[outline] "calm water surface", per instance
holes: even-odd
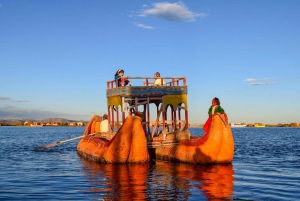
[[[173,164],[162,162],[144,165],[136,164],[98,164],[84,159],[77,155],[76,147],[79,140],[68,142],[51,148],[33,152],[34,147],[42,146],[54,142],[79,136],[83,133],[84,128],[78,127],[0,127],[0,200],[136,200],[208,200],[212,199],[235,200],[300,200],[300,128],[232,128],[235,142],[235,151],[233,163],[226,165],[211,165],[207,166],[183,164]],[[198,128],[191,128],[192,135],[202,135],[202,130]]]

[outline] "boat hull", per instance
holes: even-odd
[[[197,139],[187,141],[183,141],[178,145],[170,147],[161,147],[156,150],[156,155],[158,159],[165,160],[180,162],[202,164],[225,163],[231,163],[233,159],[234,151],[234,142],[230,126],[222,120],[227,119],[223,116],[214,115],[213,117],[211,126],[208,132],[201,137]]]
[[[101,138],[101,133],[91,137],[87,136],[83,137],[78,144],[77,148],[77,152],[84,157],[102,163],[148,163],[150,160],[150,155],[152,160],[159,160],[179,162],[199,164],[230,163],[232,162],[234,153],[234,142],[231,130],[225,115],[216,115],[212,117],[212,122],[209,131],[201,137],[196,138],[192,136],[190,140],[182,140],[179,142],[166,145],[158,146],[152,147],[147,146],[147,141],[140,118],[135,116],[128,116],[119,130],[112,139],[108,140]],[[85,135],[89,134],[92,129],[90,125],[86,128]]]
[[[147,147],[147,142],[146,138],[141,122],[141,118],[136,116],[128,116],[124,123],[112,139],[108,141],[102,138],[100,133],[95,136],[90,137],[86,136],[81,139],[77,146],[77,152],[84,157],[88,158],[95,161],[103,163],[145,163],[149,162],[149,153]],[[90,130],[87,130],[83,133],[89,134],[92,129],[93,123],[91,123]]]

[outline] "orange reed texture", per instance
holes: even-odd
[[[106,163],[126,163],[130,152],[132,137],[132,132],[133,122],[134,118],[132,116],[128,116],[125,120],[123,124],[115,136],[112,140],[113,140],[107,149],[106,149],[104,155],[103,153],[103,158]]]
[[[78,153],[89,159],[100,162],[103,162],[102,156],[104,153],[107,146],[108,142],[103,141],[102,139],[91,136],[87,136],[83,138],[82,138],[79,143],[78,142],[77,149]]]
[[[234,143],[231,131],[230,126],[224,122],[221,118],[226,119],[226,116],[213,115],[211,126],[208,132],[202,137],[197,140],[192,140],[191,142],[185,141],[179,145],[169,148],[167,147],[157,148],[156,153],[158,157],[164,160],[167,159],[181,162],[192,163],[201,163],[205,164],[216,163],[231,163],[233,158],[234,150]]]
[[[101,122],[100,121],[96,121],[95,128],[95,132],[100,132],[100,124]]]
[[[149,154],[147,146],[147,141],[142,124],[142,120],[140,117],[136,116],[134,118],[133,124],[132,135],[132,139],[130,153],[127,162],[132,163],[145,163],[149,161]]]
[[[85,130],[83,134],[83,135],[92,134],[90,133],[95,133],[95,125],[97,120],[100,121],[101,117],[98,115],[93,115],[91,119],[87,125]]]
[[[104,163],[145,163],[149,162],[150,158],[147,146],[147,140],[142,125],[141,118],[137,116],[129,116],[125,119],[124,123],[115,135],[110,141],[105,141],[100,138],[96,137],[88,136],[84,137],[78,144],[77,149],[78,153],[82,155],[87,158]],[[95,126],[97,121],[95,115],[91,120],[86,129],[84,133],[88,134],[93,132]]]
[[[90,133],[95,133],[96,132],[95,128],[96,124],[96,122],[97,121],[93,120],[91,127]]]

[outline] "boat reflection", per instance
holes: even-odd
[[[93,192],[92,197],[97,199],[110,200],[144,200],[148,197],[146,193],[147,189],[146,181],[148,177],[149,164],[101,164],[87,160],[82,158],[82,162],[84,170],[83,173],[89,176],[88,182],[91,187],[88,191]]]
[[[176,166],[178,170],[178,176],[182,178],[189,178],[193,181],[200,181],[196,186],[203,191],[204,195],[211,200],[212,199],[228,199],[232,196],[233,188],[234,173],[232,164],[223,164],[199,166],[199,165],[195,166],[191,166],[187,164],[180,164]]]
[[[217,199],[231,199],[233,191],[234,170],[232,164],[205,165],[205,166],[181,163],[177,164],[162,162],[157,162],[154,164],[101,164],[89,161],[85,159],[81,158],[84,171],[82,172],[88,176],[89,194],[93,199],[114,200],[182,200],[206,198],[210,200]]]

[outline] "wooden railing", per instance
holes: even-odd
[[[154,77],[143,77],[131,76],[127,76],[129,77],[119,78],[120,80],[121,78],[121,86],[124,86],[125,80],[128,79],[130,84],[128,85],[131,86],[153,86],[153,84],[155,79],[162,79],[161,82],[162,83],[163,83],[163,79],[166,83],[167,84],[162,86],[186,86],[186,77],[158,77],[160,78]],[[118,80],[111,80],[106,82],[107,84],[107,89],[113,89],[118,87]],[[132,80],[142,81],[139,83],[134,84],[136,83]]]

